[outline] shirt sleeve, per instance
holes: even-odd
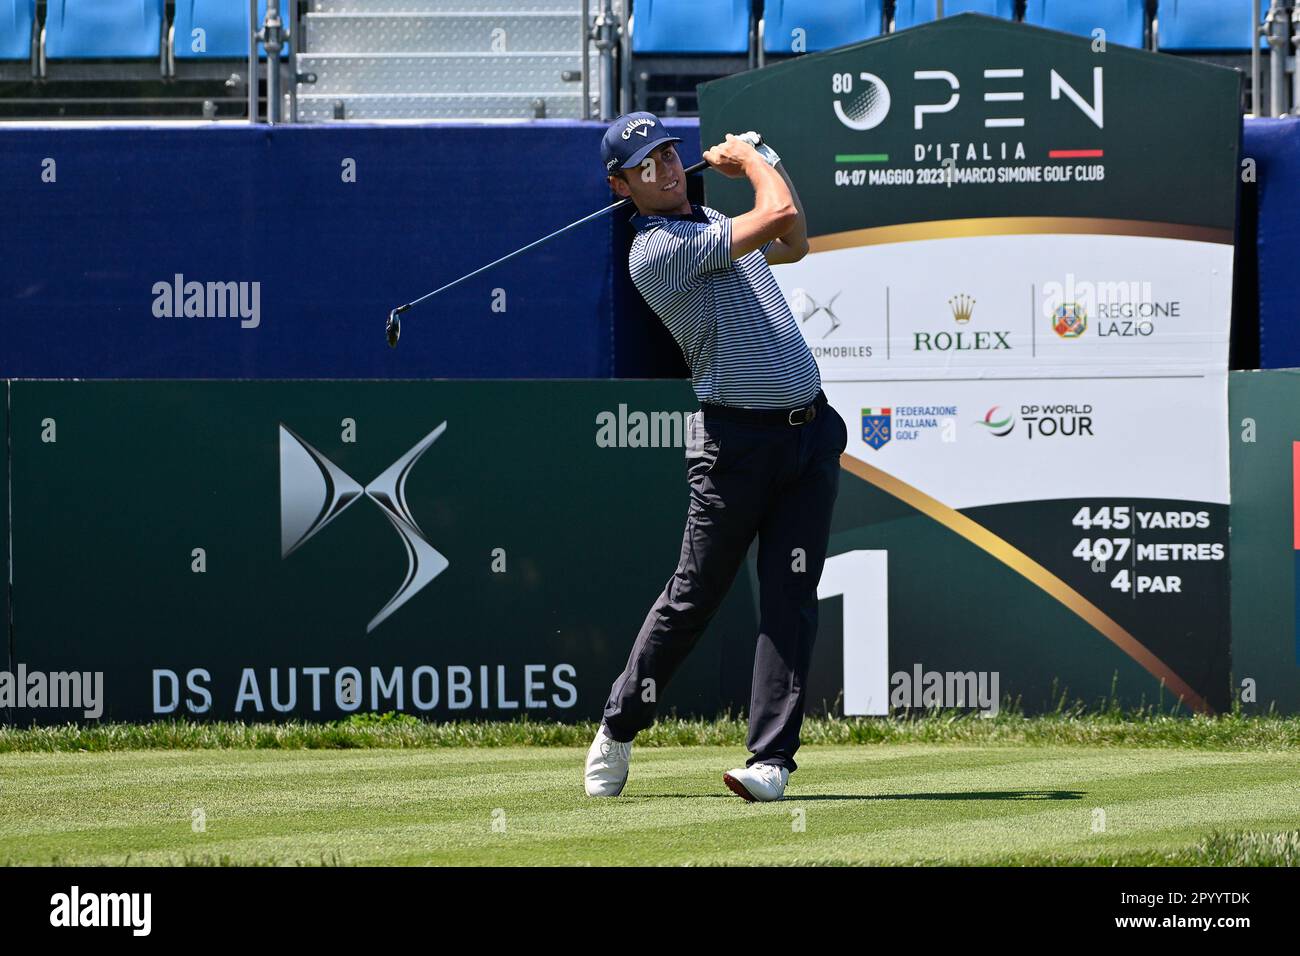
[[[701,274],[726,268],[731,265],[731,238],[732,220],[724,217],[705,226],[697,223],[675,222],[656,229],[645,241],[634,277],[664,291],[684,291]]]

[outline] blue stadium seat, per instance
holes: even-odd
[[[47,59],[92,58],[130,58],[159,57],[164,0],[48,0],[45,24],[45,50]]]
[[[1089,0],[1083,4],[1076,0],[1027,0],[1023,22],[1061,31],[1088,36],[1097,28],[1104,28],[1107,43],[1140,48],[1144,46],[1145,0]]]
[[[767,0],[763,20],[765,52],[773,54],[792,54],[797,30],[803,30],[803,53],[825,50],[878,36],[882,32],[883,0]]]
[[[247,58],[249,26],[246,0],[176,0],[173,28],[173,48],[176,59]],[[205,32],[205,49],[202,53],[193,50],[193,30],[202,28]],[[284,0],[280,6],[286,39],[290,25],[289,4],[293,0]],[[266,0],[259,0],[258,10],[259,26],[265,16]],[[289,48],[287,42],[281,55],[287,57]],[[265,50],[259,46],[260,57],[265,59]]]
[[[1015,0],[944,0],[944,16],[967,12],[972,12],[1009,19],[1015,19]],[[935,20],[937,4],[936,0],[896,0],[894,29],[899,30]]]
[[[747,54],[749,50],[749,31],[752,5],[751,0],[636,0],[633,16],[632,49],[637,54]]]
[[[35,0],[0,0],[0,59],[17,60],[26,60],[30,58],[35,4]]]
[[[1250,50],[1252,36],[1250,27],[1252,0],[1160,0],[1157,12],[1159,48],[1163,50]],[[1269,2],[1261,0],[1261,24],[1266,14]]]

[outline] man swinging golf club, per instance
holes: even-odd
[[[847,426],[825,399],[816,362],[768,266],[800,260],[808,251],[806,221],[795,189],[774,151],[732,135],[704,153],[704,159],[723,176],[748,179],[754,191],[754,209],[733,218],[688,200],[685,174],[672,137],[653,114],[638,111],[617,119],[603,137],[602,157],[611,188],[637,206],[629,264],[632,281],[683,350],[701,408],[688,419],[686,455],[690,502],[678,566],[644,621],[623,671],[613,683],[601,724],[585,761],[585,790],[591,797],[620,795],[628,778],[631,741],[655,719],[657,700],[716,612],[755,536],[759,540],[760,623],[754,662],[747,745],[752,754],[745,767],[726,772],[722,779],[733,792],[749,801],[779,800],[794,770],[817,620],[817,587],[824,563]]]

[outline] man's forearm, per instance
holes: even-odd
[[[808,244],[807,233],[807,225],[805,211],[796,189],[785,168],[784,163],[779,163],[775,168],[781,175],[798,214],[790,230],[781,237],[782,241],[793,248],[806,252]]]
[[[801,212],[792,194],[792,190],[783,171],[769,165],[755,154],[753,158],[745,164],[744,172],[755,192],[755,211],[792,220],[797,216],[801,216]]]
[[[751,150],[742,168],[755,193],[754,209],[732,219],[731,242],[731,257],[736,259],[788,233],[799,213],[783,176]]]

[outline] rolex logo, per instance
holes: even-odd
[[[324,528],[363,495],[373,501],[384,513],[403,543],[408,561],[407,573],[398,590],[367,625],[368,634],[447,568],[450,562],[427,541],[410,510],[405,493],[405,485],[411,471],[420,458],[447,428],[443,422],[369,483],[363,487],[299,436],[282,424],[279,428],[281,526],[282,559],[288,557]]]
[[[953,313],[954,318],[958,324],[965,324],[971,320],[976,300],[964,294],[960,294],[948,300]]]

